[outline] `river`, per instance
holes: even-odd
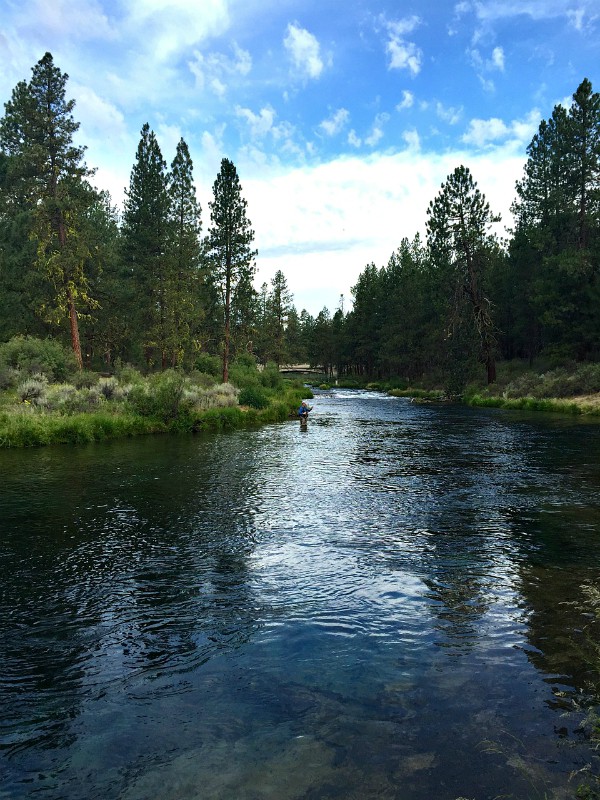
[[[575,797],[576,788],[599,774],[593,714],[600,701],[600,424],[565,417],[418,403],[368,392],[335,391],[318,394],[306,431],[296,421],[219,435],[147,437],[86,446],[0,452],[0,759],[2,799],[113,800],[431,800]]]

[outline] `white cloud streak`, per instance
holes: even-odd
[[[320,123],[319,127],[325,135],[330,137],[335,135],[343,129],[347,123],[350,117],[348,110],[344,108],[340,108],[329,117]]]
[[[414,77],[421,71],[422,52],[415,43],[406,39],[406,34],[412,33],[421,23],[420,17],[412,16],[401,20],[388,22],[386,26],[388,31],[389,38],[385,48],[389,58],[388,69],[407,69]]]
[[[287,28],[287,32],[283,42],[286,50],[298,75],[303,78],[318,79],[324,69],[324,63],[321,57],[319,43],[316,37],[308,31],[295,23],[290,23]]]

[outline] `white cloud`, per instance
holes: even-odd
[[[365,144],[371,147],[375,147],[384,136],[384,132],[383,127],[388,120],[389,122],[389,114],[385,113],[379,113],[375,119],[370,134],[365,139]]]
[[[71,87],[73,95],[76,101],[76,116],[87,136],[116,141],[127,135],[127,127],[123,113],[113,104],[99,96],[91,87],[72,83]]]
[[[396,106],[396,110],[401,111],[410,108],[414,105],[414,97],[413,93],[407,90],[403,90],[401,102]]]
[[[344,108],[340,108],[329,117],[320,123],[319,128],[328,136],[333,136],[341,131],[348,121],[350,117],[348,110]]]
[[[406,40],[405,36],[415,30],[421,22],[420,17],[412,16],[401,20],[388,22],[386,26],[390,37],[385,48],[390,58],[388,69],[408,69],[413,76],[418,74],[421,68],[422,52],[414,42]]]
[[[348,143],[352,146],[357,148],[361,146],[362,142],[361,138],[358,137],[354,129],[349,132],[347,139]]]
[[[514,147],[523,150],[530,141],[539,125],[540,116],[538,109],[533,109],[524,120],[514,120],[508,124],[499,118],[481,119],[474,119],[470,121],[468,131],[460,138],[464,143],[479,148],[484,148],[500,141],[504,141]]]
[[[202,89],[208,86],[217,96],[222,97],[228,88],[223,79],[233,79],[246,76],[252,68],[252,60],[250,54],[241,49],[234,41],[233,45],[234,57],[232,58],[222,53],[212,52],[205,55],[199,50],[194,50],[193,59],[188,61],[188,67],[195,77],[197,88]]]
[[[290,170],[270,169],[243,183],[259,251],[257,286],[280,269],[285,273],[299,311],[304,307],[315,316],[325,304],[333,311],[342,292],[349,299],[351,288],[366,265],[372,261],[383,267],[404,236],[412,239],[417,232],[424,235],[427,205],[437,194],[441,185],[460,163],[468,166],[494,212],[503,214],[504,224],[508,224],[515,183],[522,173],[523,159],[511,150],[500,149],[479,154],[457,150],[441,154],[419,151],[416,131],[406,131],[407,150],[392,155],[375,153],[367,158],[339,157],[327,163]]]
[[[274,109],[269,106],[263,107],[257,115],[249,109],[236,106],[235,111],[237,117],[244,119],[247,123],[252,137],[257,138],[263,137],[273,129],[273,125],[276,115]]]
[[[445,107],[439,100],[436,104],[436,113],[439,118],[451,125],[456,124],[460,119],[463,112],[463,108]]]
[[[128,13],[119,24],[124,39],[137,44],[137,49],[145,51],[153,62],[166,60],[186,49],[210,37],[223,33],[229,27],[230,21],[227,0],[202,0],[202,3],[193,4],[185,0],[136,0],[136,2],[123,4]]]
[[[411,129],[406,131],[402,135],[402,137],[410,149],[416,151],[420,150],[420,138],[418,133],[416,129]]]
[[[58,37],[66,39],[83,40],[101,39],[110,40],[116,38],[117,31],[102,8],[101,4],[95,0],[56,0],[50,4],[42,0],[20,3],[20,10],[21,18],[16,18],[19,25],[23,22],[32,26],[40,37],[45,39]]]
[[[502,47],[495,47],[492,52],[491,62],[491,66],[501,71],[504,71],[505,65],[505,59],[504,52]]]
[[[294,66],[301,77],[317,79],[324,69],[324,64],[320,54],[320,46],[316,37],[307,30],[295,24],[288,24],[286,37],[284,39],[284,46],[290,57]]]

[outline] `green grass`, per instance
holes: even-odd
[[[540,399],[531,397],[507,398],[496,396],[486,396],[475,394],[464,399],[466,403],[471,406],[533,411],[538,412],[549,412],[576,415],[585,415],[600,416],[600,408],[582,405],[577,403],[559,399],[546,398]]]
[[[396,397],[414,398],[423,400],[440,401],[444,399],[444,394],[442,390],[436,390],[412,388],[413,389],[392,389],[388,391],[389,395]]]
[[[150,433],[159,432],[160,425],[133,414],[113,414],[100,411],[92,413],[81,413],[65,416],[56,413],[0,414],[0,447],[32,447],[51,444],[78,444]]]
[[[135,411],[127,404],[111,404],[111,409],[99,408],[84,412],[70,413],[46,410],[20,404],[0,405],[0,447],[34,447],[53,444],[81,444],[117,438],[156,433],[181,433],[226,431],[284,421],[294,415],[302,399],[313,396],[309,389],[293,384],[283,386],[269,394],[268,406],[260,409],[253,408],[243,409],[238,406],[214,407],[204,411],[193,410],[183,403],[179,410],[168,420],[159,407],[155,415]]]

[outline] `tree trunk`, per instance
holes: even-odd
[[[79,335],[77,313],[74,304],[71,290],[67,288],[67,305],[69,314],[70,328],[72,346],[77,362],[79,370],[83,370],[83,362]]]
[[[78,320],[73,297],[72,291],[67,282],[66,295],[67,307],[69,315],[70,329],[72,348],[75,355],[79,370],[83,370],[83,363],[78,326]],[[61,250],[64,251],[66,244],[66,234],[64,220],[61,213],[58,212],[57,224],[59,245]],[[63,272],[64,278],[66,283],[66,276]]]

